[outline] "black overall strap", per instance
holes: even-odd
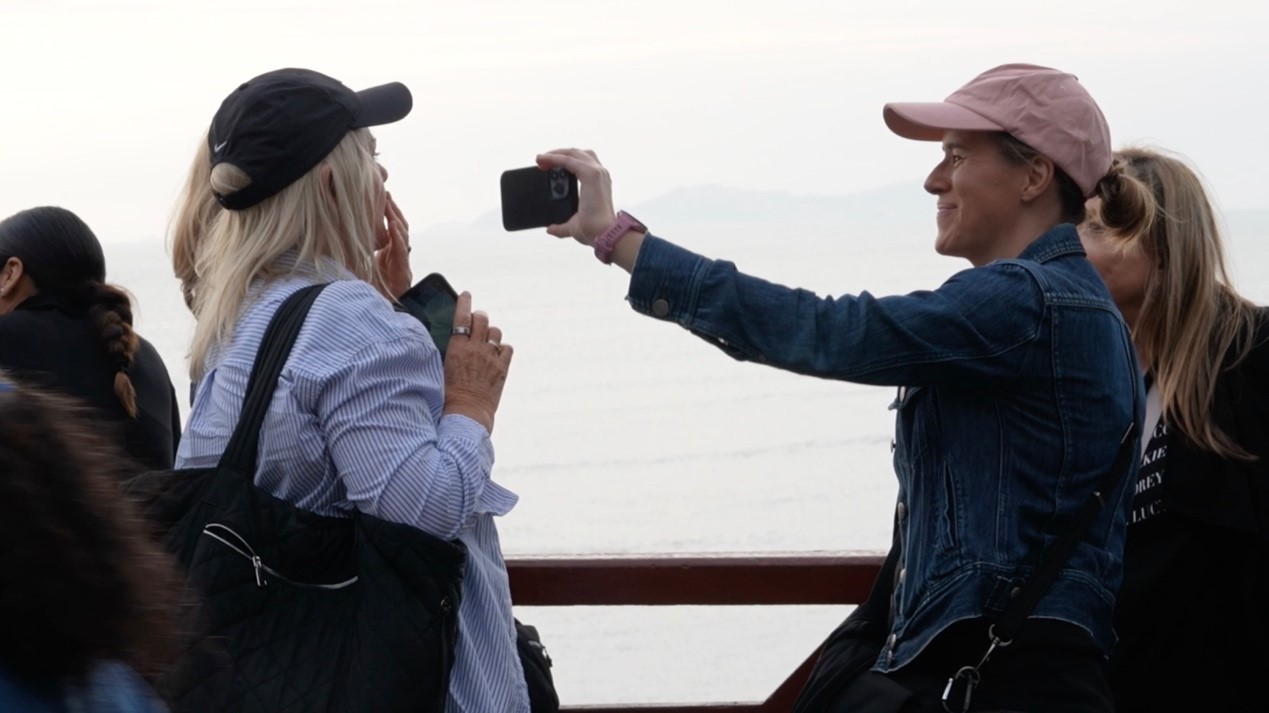
[[[261,341],[253,366],[239,420],[219,463],[219,467],[254,476],[257,461],[260,430],[272,399],[279,376],[312,304],[326,284],[318,284],[302,288],[288,297],[275,312]]]
[[[1123,436],[1114,462],[1076,516],[1075,520],[1045,556],[1035,574],[1025,582],[1019,595],[1013,598],[1000,617],[989,629],[989,646],[977,665],[961,667],[948,681],[942,696],[943,708],[948,711],[969,711],[973,692],[981,677],[979,669],[986,663],[997,648],[1010,645],[1018,631],[1052,584],[1097,516],[1106,506],[1106,498],[1130,471],[1131,458],[1134,451],[1132,435],[1136,422],[1130,423]]]
[[[994,626],[993,638],[1001,645],[1011,642],[1018,630],[1053,582],[1097,516],[1105,507],[1107,498],[1128,472],[1133,448],[1132,432],[1134,424],[1130,424],[1123,436],[1115,461],[1077,515],[1075,520],[1049,552],[1037,571],[1023,586],[1021,593],[1011,601]]]

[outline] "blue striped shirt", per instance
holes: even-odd
[[[216,464],[237,422],[256,351],[272,314],[287,296],[305,285],[335,279],[316,299],[282,373],[262,430],[256,484],[283,499],[324,516],[346,514],[355,508],[383,519],[410,524],[441,538],[462,540],[469,550],[459,614],[459,632],[446,709],[448,713],[528,713],[528,697],[517,649],[507,574],[493,517],[509,513],[518,497],[492,480],[493,448],[485,427],[462,415],[442,415],[444,375],[440,355],[423,326],[410,315],[396,311],[371,285],[329,265],[322,269],[298,267],[288,276],[266,283],[257,282],[229,341],[211,351],[175,459],[177,468],[204,467]]]

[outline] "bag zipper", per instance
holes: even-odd
[[[283,582],[296,587],[313,589],[336,590],[345,588],[357,582],[359,577],[355,576],[342,582],[327,584],[298,582],[287,577],[264,563],[251,546],[246,539],[227,526],[219,523],[208,523],[203,529],[202,534],[215,539],[250,561],[253,567],[257,586],[261,588],[268,585],[268,580],[263,576],[264,572]],[[218,532],[237,541],[241,544],[241,548],[228,540]]]

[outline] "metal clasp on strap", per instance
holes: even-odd
[[[964,713],[969,711],[973,690],[981,680],[977,667],[965,666],[958,670],[954,676],[949,678],[942,696],[942,703],[944,710],[950,713]]]
[[[985,654],[975,666],[965,666],[958,670],[954,676],[949,678],[942,696],[943,709],[949,713],[965,713],[969,711],[973,691],[981,681],[980,669],[985,664],[996,649],[1006,647],[1012,643],[1012,639],[1003,640],[996,636],[994,624],[987,630],[990,642]]]

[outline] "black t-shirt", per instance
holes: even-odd
[[[1118,596],[1120,600],[1136,602],[1150,599],[1152,595],[1150,590],[1181,557],[1191,556],[1192,539],[1177,514],[1168,512],[1164,497],[1169,431],[1168,424],[1161,417],[1146,442],[1134,491],[1129,521],[1125,560],[1132,562],[1135,576],[1125,580]],[[1118,630],[1120,638],[1135,633]]]
[[[1110,675],[1118,713],[1170,710],[1269,710],[1258,688],[1268,674],[1263,638],[1269,606],[1266,590],[1264,554],[1257,543],[1259,536],[1216,506],[1219,483],[1236,484],[1220,471],[1228,462],[1196,447],[1184,435],[1161,419],[1147,441],[1134,493],[1125,549],[1125,579],[1117,597],[1115,628],[1120,641],[1110,655]],[[1260,402],[1269,394],[1240,391],[1240,397]],[[1245,440],[1252,430],[1229,431]],[[1249,489],[1241,500],[1256,499]],[[1264,444],[1247,441],[1260,450]],[[1260,507],[1243,501],[1242,507]]]

